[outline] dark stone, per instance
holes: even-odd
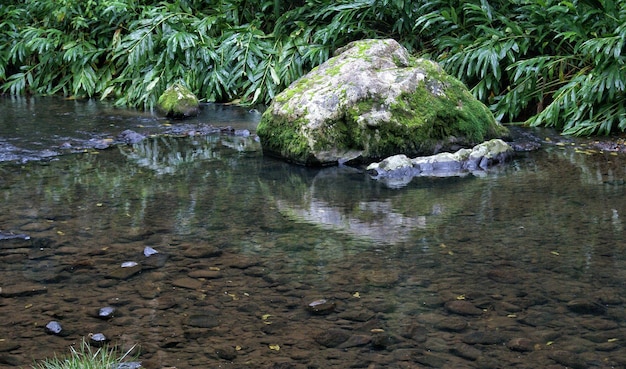
[[[605,315],[609,309],[604,305],[596,301],[588,299],[576,299],[568,302],[567,306],[570,311],[581,314]]]
[[[453,316],[451,317],[447,317],[443,319],[435,324],[435,328],[446,331],[456,332],[460,332],[466,329],[468,325],[467,321],[462,318]]]
[[[335,303],[324,299],[321,299],[310,302],[307,306],[307,310],[313,314],[318,315],[324,315],[332,313],[335,309]]]
[[[15,350],[21,347],[21,345],[17,343],[13,342],[9,340],[4,340],[0,341],[0,352],[7,352]]]
[[[4,286],[0,287],[0,296],[9,298],[13,297],[24,296],[30,296],[35,295],[42,294],[47,292],[47,287],[39,285],[36,284],[22,283],[16,285]]]
[[[482,344],[486,345],[495,344],[500,344],[506,341],[506,337],[503,334],[495,332],[479,331],[475,331],[464,336],[462,339],[463,342],[469,344]]]
[[[185,319],[184,324],[192,327],[201,328],[213,328],[218,326],[219,322],[218,317],[214,314],[194,314],[196,315],[191,315]]]
[[[482,354],[482,351],[472,346],[465,344],[458,344],[450,349],[450,352],[455,355],[472,361],[476,361]]]
[[[372,342],[372,337],[369,335],[359,334],[355,334],[357,335],[352,335],[349,339],[340,345],[339,344],[339,348],[346,348],[359,347],[364,346]]]
[[[461,315],[469,316],[473,316],[482,315],[483,311],[468,301],[462,300],[456,300],[452,301],[445,302],[445,308],[450,312]]]
[[[447,360],[445,358],[433,353],[424,352],[419,355],[415,355],[414,358],[417,363],[424,365],[428,367],[437,368],[441,368],[445,364]]]
[[[164,266],[169,258],[168,254],[159,253],[148,256],[142,263],[143,270],[147,270],[160,268]]]
[[[142,270],[142,266],[138,264],[126,267],[118,267],[108,274],[107,278],[113,279],[124,280],[128,279],[138,273]]]
[[[237,351],[233,347],[225,345],[224,346],[216,347],[214,348],[214,352],[217,358],[224,360],[231,361],[235,359],[237,355]]]
[[[524,352],[529,352],[534,350],[534,344],[530,339],[524,338],[514,338],[510,340],[509,340],[506,345],[509,349],[513,351]]]
[[[350,335],[346,330],[332,328],[321,332],[314,336],[314,340],[321,345],[329,348],[333,348],[338,346],[343,343],[349,339]]]
[[[553,351],[548,353],[548,357],[558,363],[566,367],[576,369],[585,369],[589,368],[585,361],[577,354],[572,352],[561,350]]]

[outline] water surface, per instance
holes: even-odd
[[[624,292],[626,269],[623,219],[626,209],[624,198],[625,157],[611,153],[584,154],[566,146],[547,145],[537,152],[520,154],[510,163],[481,177],[447,178],[416,178],[402,188],[390,188],[356,168],[305,169],[264,157],[255,138],[219,134],[185,137],[154,136],[137,144],[31,160],[7,161],[0,165],[0,231],[29,235],[30,239],[0,240],[0,363],[4,366],[26,366],[36,360],[62,353],[88,335],[101,332],[122,350],[139,345],[139,359],[146,368],[564,368],[614,368],[626,366]],[[36,117],[18,128],[3,120],[1,137],[15,146],[35,151],[88,132],[82,139],[114,136],[125,129],[152,129],[177,124],[133,112],[115,111],[100,103],[37,100],[32,103],[0,99],[0,117]],[[202,117],[191,124],[212,124],[253,130],[259,115],[234,107],[206,106]],[[71,129],[43,127],[37,121],[43,114],[49,123],[81,122]],[[47,334],[45,324],[55,320],[63,326],[62,335]],[[113,318],[98,318],[99,308],[115,307]],[[314,312],[307,305],[324,299],[326,311]],[[23,129],[40,134],[41,141],[24,140]],[[146,245],[160,253],[144,257]],[[124,262],[139,263],[132,269],[120,267]]]

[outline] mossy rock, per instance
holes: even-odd
[[[168,117],[176,119],[181,119],[198,115],[199,109],[199,102],[196,96],[187,88],[182,85],[177,83],[169,87],[159,98],[157,104],[157,108],[159,112]]]
[[[435,62],[412,57],[405,48],[393,40],[363,40],[351,43],[338,50],[336,55],[295,82],[276,97],[263,115],[257,130],[265,153],[303,165],[322,166],[340,163],[372,162],[391,155],[404,154],[408,156],[429,155],[439,151],[473,146],[487,139],[505,137],[508,133],[506,128],[497,123],[489,109],[474,97],[460,81],[449,75]]]

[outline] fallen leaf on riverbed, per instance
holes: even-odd
[[[270,350],[278,351],[280,350],[280,346],[276,344],[272,345],[271,343],[269,346]]]

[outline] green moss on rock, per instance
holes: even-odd
[[[496,122],[488,108],[473,97],[461,82],[446,74],[439,65],[429,60],[413,58],[394,40],[365,40],[350,44],[339,50],[338,54],[297,81],[276,97],[263,116],[257,131],[265,152],[303,165],[330,165],[349,160],[369,162],[391,155],[404,154],[411,156],[428,154],[458,146],[472,146],[484,140],[504,136],[508,130]]]
[[[180,84],[176,83],[169,87],[159,98],[157,102],[157,109],[163,114],[171,118],[180,119],[197,115],[199,110],[199,102],[196,96],[187,88]]]

